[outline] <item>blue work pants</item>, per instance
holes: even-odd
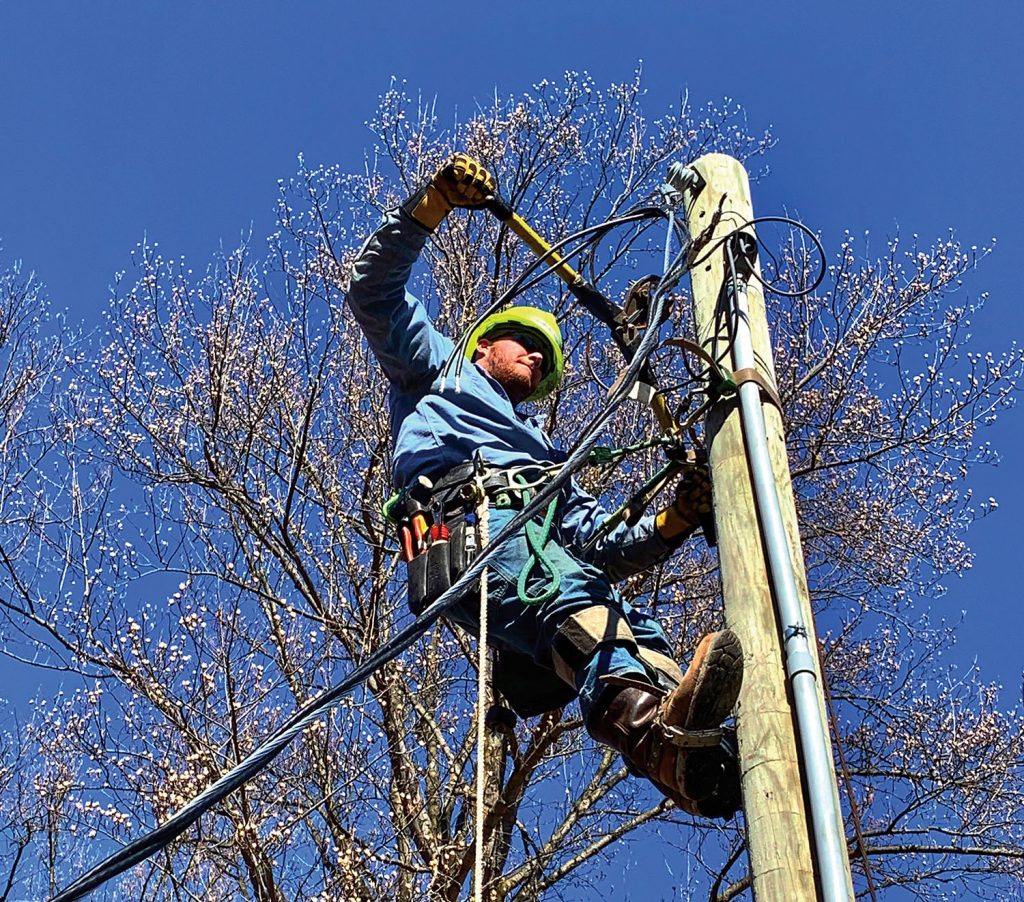
[[[635,641],[614,640],[599,644],[575,672],[575,686],[585,721],[603,686],[599,679],[606,674],[632,674],[657,683],[656,673],[641,660],[640,649],[645,648],[661,656],[672,657],[672,650],[665,632],[656,620],[640,612],[622,599],[605,574],[593,566],[576,558],[551,540],[545,548],[545,554],[560,573],[559,591],[549,600],[539,604],[523,604],[517,592],[518,576],[531,554],[525,535],[522,531],[508,539],[489,565],[487,581],[490,645],[529,656],[537,665],[555,672],[552,651],[559,628],[570,616],[596,606],[609,608],[626,619]],[[473,633],[479,632],[479,595],[472,593],[449,609],[450,618]],[[540,594],[548,582],[548,576],[535,562],[527,584],[528,594]],[[489,533],[495,536],[517,511],[491,508]]]

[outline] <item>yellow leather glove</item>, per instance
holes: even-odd
[[[676,488],[674,503],[656,516],[656,525],[661,536],[666,539],[674,539],[691,532],[710,516],[712,509],[712,485],[708,468],[701,464],[687,466]]]
[[[488,198],[496,194],[496,180],[480,163],[464,154],[458,153],[439,169],[430,182],[410,197],[402,207],[414,219],[432,232],[442,220],[454,207],[473,208],[482,207]]]

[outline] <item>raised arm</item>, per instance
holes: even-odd
[[[387,212],[382,224],[364,245],[354,265],[348,297],[349,306],[387,377],[400,391],[411,392],[426,389],[435,379],[451,348],[451,343],[436,331],[422,302],[405,290],[411,271],[430,234],[453,207],[479,207],[494,190],[494,180],[484,168],[463,155],[456,155],[422,188],[411,196],[401,209]]]
[[[411,392],[428,387],[444,362],[450,345],[435,329],[422,302],[405,290],[412,268],[430,232],[401,210],[393,210],[385,214],[383,223],[364,245],[354,264],[347,301],[387,378],[401,391]]]

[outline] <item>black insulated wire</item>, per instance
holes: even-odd
[[[597,242],[609,231],[619,226],[648,219],[664,218],[667,214],[660,207],[640,206],[620,215],[576,231],[554,243],[546,252],[530,262],[523,271],[494,302],[487,307],[462,334],[441,371],[441,379],[448,379],[453,373],[456,380],[460,378],[466,356],[466,347],[473,332],[486,318],[503,307],[516,297],[556,271],[564,262],[585,250],[588,246]],[[566,246],[584,238],[589,238],[581,246],[555,263],[550,261]],[[547,262],[547,268],[530,280],[530,276]]]

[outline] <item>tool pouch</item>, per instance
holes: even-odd
[[[464,521],[460,521],[450,529],[449,556],[451,579],[454,583],[470,563],[466,558],[466,533],[467,527]]]
[[[426,562],[426,595],[429,604],[441,596],[451,585],[450,560],[449,550],[450,542],[446,540],[440,540],[432,543],[425,552]]]
[[[425,550],[408,562],[408,592],[409,606],[413,614],[417,616],[427,607],[441,596],[452,585],[452,577],[450,561],[450,540],[440,540],[434,542]]]
[[[409,607],[416,616],[427,606],[427,571],[428,557],[426,553],[421,553],[407,563],[408,593]]]
[[[449,540],[436,540],[407,564],[408,576],[408,594],[410,610],[417,616],[427,607],[436,600],[456,581],[472,560],[475,546],[467,546],[467,536],[473,528],[461,520],[450,526]]]

